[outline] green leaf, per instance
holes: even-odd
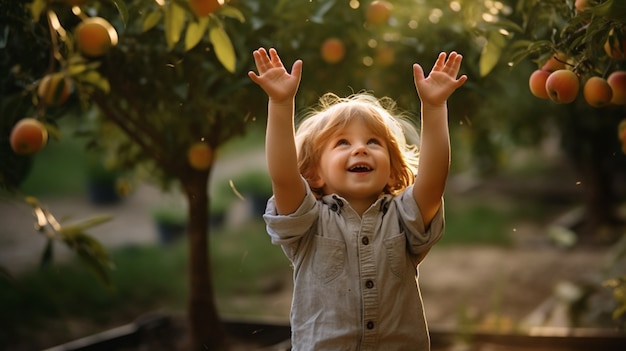
[[[176,44],[180,41],[181,34],[185,24],[186,16],[186,12],[183,7],[172,2],[164,8],[165,20],[165,28],[166,42],[169,50],[173,49]]]
[[[113,265],[109,258],[108,252],[102,244],[97,240],[82,231],[76,226],[62,228],[61,233],[64,242],[71,250],[75,251],[78,256],[107,287],[112,287],[109,272]]]
[[[222,26],[212,26],[209,31],[209,36],[210,40],[213,45],[215,52],[216,56],[221,63],[229,72],[234,73],[236,64],[236,58],[234,49],[231,41],[228,35]]]
[[[158,11],[154,11],[148,14],[145,18],[142,25],[142,32],[146,32],[153,28],[160,22],[163,17],[163,13],[159,9]]]
[[[104,257],[97,252],[91,246],[86,244],[76,247],[76,252],[80,258],[92,271],[96,276],[103,284],[109,288],[113,287],[110,275],[110,270],[112,266],[109,260],[108,261],[108,256]],[[81,233],[79,234],[87,236],[85,235],[87,234]]]
[[[78,79],[82,82],[92,85],[98,88],[104,92],[108,94],[110,91],[110,85],[107,79],[100,74],[99,72],[91,70],[84,73],[80,75]]]
[[[114,4],[120,14],[121,17],[125,27],[128,22],[129,16],[129,15],[127,7],[125,1],[119,0],[111,0]]]
[[[46,0],[34,0],[29,6],[32,17],[34,22],[38,22],[40,18],[42,12],[45,10],[46,6]]]
[[[81,232],[89,228],[100,225],[101,224],[110,221],[113,217],[109,215],[102,215],[96,216],[79,222],[71,225],[67,225],[63,226],[62,232]]]
[[[187,28],[185,36],[185,51],[189,50],[196,46],[201,40],[205,33],[209,22],[208,17],[200,18],[197,22],[195,21],[190,22]]]
[[[500,58],[502,53],[502,49],[506,43],[504,36],[496,32],[490,32],[488,40],[481,53],[479,61],[479,70],[481,78],[488,75],[498,62]]]
[[[242,23],[246,22],[245,21],[245,17],[242,12],[238,9],[234,7],[226,5],[225,5],[220,8],[220,10],[219,14],[223,16],[232,18],[236,19]]]

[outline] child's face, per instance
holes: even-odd
[[[328,139],[326,144],[323,148],[318,169],[316,187],[323,189],[324,194],[338,194],[351,202],[365,200],[373,202],[376,200],[390,180],[391,174],[390,158],[387,144],[381,136],[374,133],[361,119],[357,118],[352,121],[344,128],[336,132]]]

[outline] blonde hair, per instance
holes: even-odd
[[[383,189],[384,193],[395,195],[413,183],[417,171],[419,158],[418,141],[418,135],[415,125],[408,120],[407,116],[400,113],[392,99],[388,98],[379,99],[368,93],[362,92],[342,98],[332,93],[327,93],[320,98],[318,106],[313,108],[306,112],[296,131],[296,142],[299,171],[310,185],[317,173],[324,143],[335,131],[345,126],[355,119],[360,118],[377,134],[386,142],[389,151],[391,170],[391,182]],[[323,196],[322,189],[311,188],[319,196]]]

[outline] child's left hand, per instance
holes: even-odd
[[[448,56],[442,51],[439,55],[429,75],[425,77],[422,67],[418,64],[413,65],[414,82],[422,104],[433,106],[445,104],[448,98],[454,91],[465,83],[467,76],[463,75],[457,78],[462,60],[462,55],[452,51]]]

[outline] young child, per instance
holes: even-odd
[[[447,98],[468,79],[465,75],[457,77],[463,57],[456,53],[441,53],[427,78],[419,64],[413,66],[414,81],[421,103],[421,132],[419,154],[419,171],[417,171],[417,147],[406,141],[406,126],[384,102],[364,93],[342,99],[330,93],[321,98],[321,109],[312,113],[295,129],[294,115],[296,94],[302,73],[302,61],[297,60],[288,73],[275,49],[259,48],[253,54],[258,73],[249,72],[249,77],[265,91],[269,98],[266,143],[266,155],[274,196],[269,200],[264,218],[273,243],[281,246],[294,268],[294,291],[291,314],[292,350],[429,350],[430,344],[418,283],[418,264],[443,233],[444,221],[442,198],[449,169],[450,155],[447,108]]]

